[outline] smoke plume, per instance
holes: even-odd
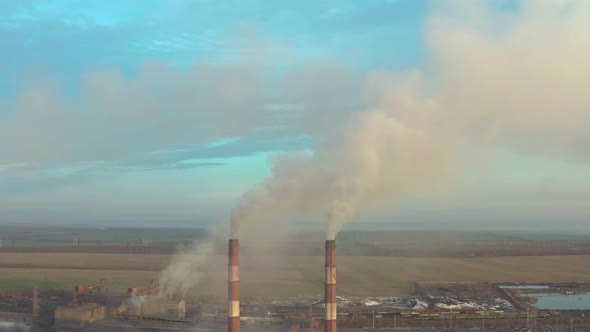
[[[190,246],[183,248],[179,248],[178,252],[174,255],[165,269],[160,272],[159,276],[160,296],[171,297],[178,294],[184,298],[189,290],[194,287],[200,282],[204,268],[210,255],[213,252],[214,246],[211,239],[207,238],[202,240],[195,240]]]
[[[590,3],[583,1],[522,1],[516,10],[510,11],[488,2],[444,2],[435,6],[426,26],[426,65],[403,73],[377,72],[369,74],[366,80],[366,91],[371,107],[351,117],[347,128],[341,131],[327,128],[325,133],[315,136],[319,145],[313,153],[273,159],[272,176],[259,186],[245,193],[232,212],[232,236],[237,236],[240,227],[267,214],[285,211],[309,211],[324,216],[327,221],[327,239],[333,239],[343,224],[354,218],[358,210],[380,202],[397,203],[402,198],[415,193],[428,193],[440,187],[454,183],[451,176],[468,171],[470,152],[484,153],[499,148],[531,154],[542,154],[569,160],[588,160],[590,150],[584,148],[590,140],[590,114],[588,92],[590,79]]]
[[[452,146],[446,137],[435,138],[440,129],[429,123],[409,118],[405,119],[400,115],[384,109],[378,109],[359,114],[353,121],[349,129],[342,133],[339,138],[342,145],[328,143],[311,154],[305,154],[274,160],[273,177],[264,182],[261,186],[246,193],[233,211],[232,218],[232,236],[236,236],[240,225],[261,217],[269,213],[293,209],[318,213],[327,216],[327,239],[333,239],[342,225],[353,217],[359,207],[376,203],[393,196],[399,196],[438,185],[447,168],[448,157],[452,152]]]

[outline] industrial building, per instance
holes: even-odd
[[[186,319],[186,301],[184,300],[165,299],[157,298],[148,298],[146,299],[142,299],[140,303],[129,305],[127,311],[122,314],[142,316],[141,317],[157,318],[175,320]]]
[[[58,327],[83,327],[100,319],[103,319],[107,317],[107,307],[93,303],[85,303],[85,304],[57,307],[55,310],[55,325]]]
[[[511,328],[520,321],[526,321],[526,326],[557,325],[569,324],[580,328],[586,319],[571,312],[562,317],[558,311],[538,310],[530,303],[535,294],[531,285],[503,285],[487,284],[483,285],[439,284],[428,282],[418,285],[424,294],[413,298],[336,296],[336,244],[334,240],[325,240],[324,294],[313,298],[281,299],[246,299],[242,304],[240,300],[240,256],[238,239],[230,239],[228,246],[228,297],[204,304],[198,301],[191,302],[187,315],[187,300],[164,298],[156,294],[159,288],[157,283],[153,282],[146,287],[129,287],[127,294],[111,295],[110,301],[99,302],[100,296],[90,303],[81,304],[75,295],[73,303],[55,308],[55,326],[58,331],[120,331],[132,329],[162,331],[239,332],[252,331],[302,332],[313,331],[335,332],[339,330],[354,332],[370,327],[382,330],[403,328],[424,329],[451,327],[457,331],[485,325],[501,331]],[[585,294],[590,287],[588,284],[569,283],[541,285],[543,291],[561,292],[566,296]],[[99,288],[79,285],[74,288],[74,295],[87,294],[86,290]],[[36,290],[33,302],[33,317],[39,313]],[[519,294],[526,289],[525,296]],[[107,284],[100,281],[98,285]]]

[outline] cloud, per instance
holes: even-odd
[[[313,1],[288,4],[235,1],[231,3],[188,1],[163,3],[156,1],[140,7],[92,0],[83,6],[67,1],[22,1],[17,4],[0,3],[0,39],[2,43],[0,79],[0,189],[6,197],[18,191],[31,195],[17,195],[23,208],[50,191],[79,189],[91,196],[96,182],[125,186],[124,181],[107,179],[131,178],[144,172],[220,166],[236,156],[251,156],[268,152],[304,150],[314,147],[316,136],[339,130],[352,114],[363,107],[360,69],[352,65],[374,61],[374,47],[360,47],[349,39],[362,41],[384,26],[383,20],[373,30],[370,20],[365,20],[359,33],[353,36],[354,11],[340,11],[339,17],[327,18],[324,14],[334,6]],[[237,139],[232,143],[213,148],[206,145],[229,138]],[[27,169],[7,171],[7,165],[30,164]],[[365,19],[380,8],[372,7],[362,13]],[[18,204],[4,200],[4,207],[11,204],[16,212]],[[341,29],[347,29],[348,39],[342,37]],[[162,150],[175,152],[158,155]],[[347,58],[333,59],[347,53]]]
[[[14,97],[0,100],[3,110],[0,114],[0,165],[27,163],[38,169],[48,169],[48,173],[26,175],[26,169],[17,175],[0,170],[6,180],[0,183],[8,191],[19,183],[36,183],[40,185],[26,187],[44,189],[43,182],[49,181],[71,185],[65,178],[83,179],[73,174],[65,175],[63,181],[58,181],[50,174],[52,170],[63,168],[79,169],[85,175],[107,171],[135,171],[185,169],[226,164],[220,158],[255,155],[262,152],[303,150],[313,147],[313,133],[338,130],[336,123],[344,121],[339,109],[354,112],[353,105],[359,103],[358,92],[353,88],[359,78],[351,74],[349,69],[341,65],[326,66],[323,62],[306,63],[289,68],[280,75],[277,67],[262,64],[265,54],[250,55],[244,62],[214,64],[204,60],[196,63],[187,70],[181,70],[156,62],[146,63],[136,75],[129,77],[115,69],[97,69],[86,72],[77,92],[72,94],[58,78],[45,77],[29,84]],[[347,96],[337,96],[335,87],[347,87]],[[208,144],[229,138],[234,139],[230,143],[213,146]],[[323,86],[312,89],[306,88],[318,83],[319,78]],[[316,115],[324,113],[320,120]],[[297,93],[282,93],[293,90]]]
[[[21,170],[4,171],[0,171],[0,195],[15,195],[42,192],[46,192],[83,183],[90,179],[89,174],[77,171],[55,172],[37,169],[25,171]]]
[[[12,92],[0,94],[0,165],[29,164],[38,169],[80,168],[85,163],[101,163],[92,167],[117,167],[122,171],[214,166],[221,161],[208,159],[252,155],[268,151],[294,151],[316,149],[312,152],[271,160],[274,177],[244,196],[247,203],[258,200],[270,210],[295,209],[321,215],[339,213],[344,220],[377,201],[397,202],[416,193],[437,191],[457,175],[483,166],[497,148],[525,154],[539,154],[572,162],[587,161],[590,138],[587,89],[590,70],[589,4],[581,1],[473,2],[448,1],[435,3],[423,29],[414,28],[406,17],[387,18],[396,7],[372,5],[358,11],[353,3],[326,4],[300,2],[287,6],[278,2],[261,8],[240,2],[217,4],[190,3],[155,18],[142,17],[101,25],[97,16],[85,22],[74,22],[57,14],[24,23],[18,20],[0,24],[0,35],[8,52],[2,53],[5,82],[20,81]],[[424,63],[401,71],[389,61],[407,48],[421,49],[403,41],[424,31]],[[24,66],[34,63],[46,68],[21,75]],[[372,68],[382,65],[386,68],[365,73],[366,63]],[[74,73],[79,81],[74,84],[66,77]],[[27,36],[37,36],[35,43],[26,44]],[[228,139],[234,140],[219,146],[209,144]],[[3,169],[4,178],[18,176]],[[265,209],[253,208],[253,217]],[[420,17],[420,9],[409,16]],[[243,34],[236,27],[248,28]]]
[[[224,138],[243,137],[266,149],[280,149],[280,143],[288,144],[294,138],[323,131],[336,130],[347,116],[341,113],[352,114],[362,101],[357,90],[359,78],[344,66],[317,62],[291,67],[279,75],[277,66],[261,65],[259,59],[264,59],[265,54],[260,54],[251,62],[216,64],[200,61],[183,71],[155,62],[145,64],[134,77],[128,77],[116,69],[94,70],[86,73],[77,93],[73,95],[56,78],[45,78],[27,86],[14,98],[4,98],[1,103],[4,109],[0,116],[0,164],[27,162],[40,164],[91,161],[113,162],[133,156],[157,151],[178,149],[199,150],[205,156],[215,149],[202,150],[199,146]],[[247,143],[241,146],[252,153]],[[216,150],[228,149],[233,144]]]
[[[0,163],[104,160],[111,161],[131,153],[145,153],[181,144],[194,145],[228,135],[239,135],[245,130],[253,128],[261,114],[264,103],[257,71],[243,66],[230,66],[198,65],[188,74],[182,74],[160,65],[147,65],[135,79],[127,79],[115,71],[98,72],[89,74],[84,82],[79,98],[73,99],[67,98],[57,82],[51,80],[29,87],[9,107],[14,110],[3,117],[0,127],[3,154]]]

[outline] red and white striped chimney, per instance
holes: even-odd
[[[325,245],[325,311],[324,332],[337,332],[337,314],[336,291],[336,251],[335,240],[326,240]]]
[[[228,285],[228,332],[240,332],[240,310],[239,277],[239,239],[229,239],[229,252]]]

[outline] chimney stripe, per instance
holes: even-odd
[[[336,284],[336,265],[335,240],[327,240],[325,244],[325,309],[324,332],[336,332],[337,320]]]
[[[238,239],[229,239],[229,254],[228,277],[228,332],[240,332],[240,303],[239,274],[239,243]]]

